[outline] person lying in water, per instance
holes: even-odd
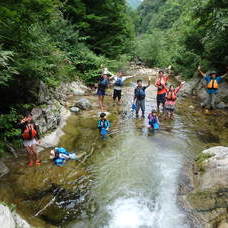
[[[52,159],[55,165],[59,166],[63,166],[67,160],[78,160],[77,154],[73,153],[68,152],[65,148],[59,147],[54,148],[56,149],[51,150],[50,155],[50,159]]]
[[[150,128],[155,129],[153,130],[158,130],[160,127],[160,123],[157,115],[157,111],[156,110],[152,110],[152,111],[148,116],[149,124]]]
[[[98,120],[98,122],[97,126],[99,130],[101,136],[103,137],[107,135],[110,127],[111,125],[109,121],[109,120],[106,119],[106,113],[101,113],[100,116],[100,120]]]
[[[165,105],[166,120],[167,118],[170,119],[174,119],[174,114],[175,108],[177,97],[177,95],[181,88],[184,86],[185,82],[181,82],[181,84],[176,88],[175,89],[173,85],[169,85],[171,86],[167,89]]]

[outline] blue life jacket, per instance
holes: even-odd
[[[108,85],[108,80],[107,79],[104,79],[100,80],[98,84],[99,86],[99,88],[101,88],[105,89]]]
[[[98,128],[103,129],[101,128],[108,129],[106,128],[110,127],[110,122],[107,120],[99,120],[98,123]]]
[[[54,158],[53,160],[55,165],[59,166],[63,166],[65,162],[65,159],[59,158]]]
[[[157,118],[156,117],[152,117],[151,119],[150,117],[149,124],[152,125],[154,124],[157,123]]]
[[[119,87],[123,86],[123,82],[121,78],[118,78],[115,83],[114,85],[117,86],[121,86]]]
[[[141,100],[145,99],[146,93],[145,92],[145,88],[141,87],[137,87],[135,91],[135,95],[137,99]]]
[[[69,155],[69,152],[64,148],[60,148],[62,147],[58,148],[55,148],[55,152],[57,153],[61,153],[67,155]]]

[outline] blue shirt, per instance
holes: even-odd
[[[218,91],[218,89],[210,88],[212,89],[207,88],[207,93],[210,94],[216,94]],[[205,79],[207,83],[208,85],[212,79],[212,77],[208,75],[205,77]],[[222,78],[221,76],[217,76],[215,79],[219,85],[220,82],[221,84]]]

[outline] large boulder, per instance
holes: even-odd
[[[31,226],[24,220],[15,212],[14,211],[12,212],[7,206],[0,204],[0,221],[1,227],[6,228],[30,228]]]
[[[53,130],[57,128],[61,119],[61,112],[62,106],[56,101],[49,105],[43,105],[40,107],[34,108],[32,111],[33,118],[36,123],[39,127],[41,133],[45,133],[48,131]]]
[[[200,175],[199,182],[199,188],[200,190],[204,190],[213,188],[217,188],[219,186],[228,187],[228,147],[218,146],[217,147],[213,147],[203,151],[204,152],[201,153],[210,155],[211,157],[207,159],[202,163],[204,172]]]
[[[228,205],[228,147],[218,146],[217,147],[213,147],[203,151],[200,155],[200,159],[196,161],[197,176],[194,177],[194,182],[195,190],[187,194],[187,199],[191,206],[193,211],[199,219],[207,225],[202,227],[212,228],[217,226],[221,221],[228,219],[227,211]]]
[[[92,106],[91,102],[87,99],[84,98],[80,99],[80,100],[76,102],[75,106],[83,110],[87,110],[91,108]]]

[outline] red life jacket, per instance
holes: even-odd
[[[166,97],[167,100],[171,101],[175,101],[177,99],[177,95],[176,95],[175,91],[168,91]]]
[[[37,132],[34,128],[34,125],[32,124],[28,124],[25,129],[23,133],[22,134],[22,138],[25,140],[29,140],[35,138],[37,136]]]

